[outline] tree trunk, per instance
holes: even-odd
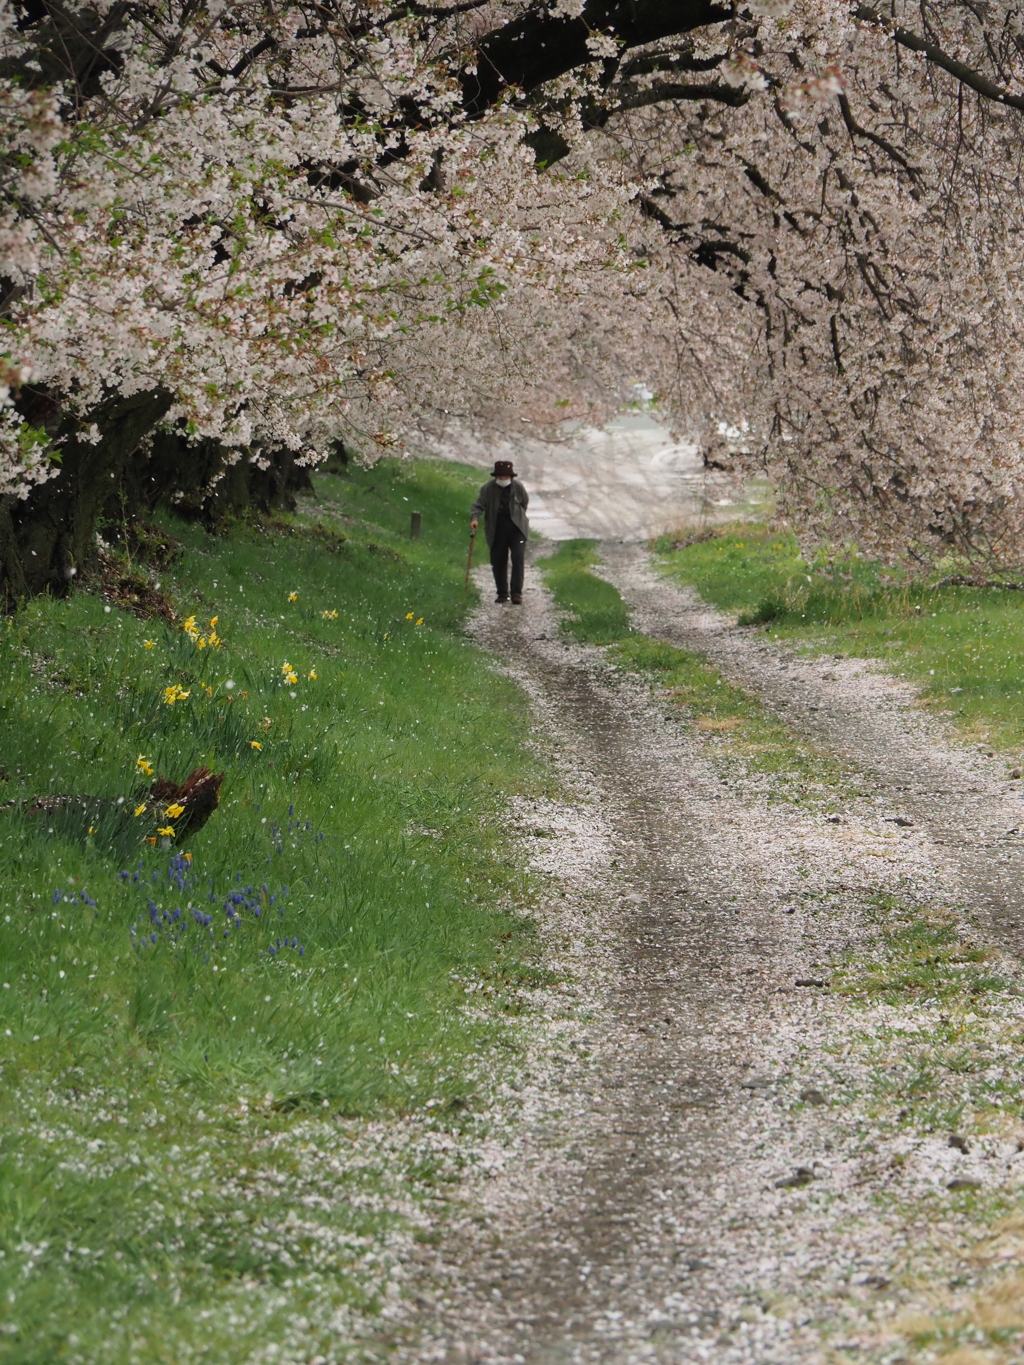
[[[289,450],[274,451],[259,467],[247,450],[231,464],[225,448],[211,439],[190,443],[178,433],[153,431],[173,401],[168,394],[152,391],[126,398],[113,397],[84,418],[59,420],[59,402],[45,393],[26,394],[26,405],[49,411],[49,427],[62,442],[60,473],[24,498],[0,497],[0,599],[7,610],[36,593],[66,594],[75,577],[95,560],[97,529],[106,522],[111,540],[117,540],[121,525],[160,506],[209,525],[255,510],[295,509],[294,492],[312,487],[308,473]],[[92,421],[100,429],[101,439],[93,446],[76,435]]]
[[[33,489],[26,499],[4,498],[0,507],[0,592],[8,608],[26,596],[42,592],[65,594],[77,573],[94,558],[96,525],[112,494],[118,489],[129,463],[141,443],[172,404],[171,395],[152,390],[129,397],[113,396],[89,415],[102,435],[95,445],[79,439],[82,419],[64,418],[58,430],[62,460],[58,475]]]
[[[241,516],[251,511],[295,510],[294,492],[312,487],[307,468],[296,464],[294,452],[279,449],[266,457],[264,469],[255,463],[247,450],[231,463],[228,451],[213,439],[190,444],[180,434],[163,432],[154,436],[148,460],[133,463],[126,476],[127,505],[148,510],[163,504],[187,519],[200,520],[211,525],[233,516]]]

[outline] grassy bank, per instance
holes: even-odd
[[[620,643],[632,635],[627,608],[616,588],[592,572],[592,567],[598,563],[595,540],[577,539],[558,543],[556,551],[539,561],[544,578],[563,614],[561,629],[567,634],[585,643],[601,644]]]
[[[463,527],[479,475],[456,466],[387,464],[317,480],[317,505],[305,515],[215,538],[181,522],[161,527],[181,544],[179,557],[155,570],[112,560],[106,590],[35,602],[0,626],[0,859],[2,1159],[0,1186],[0,1359],[13,1362],[344,1359],[355,1319],[395,1291],[389,1240],[443,1193],[447,1159],[422,1124],[415,1154],[351,1121],[360,1116],[443,1114],[440,1125],[471,1121],[475,1091],[501,1051],[500,1002],[529,977],[526,922],[507,909],[524,887],[501,850],[501,794],[538,784],[519,743],[524,701],[461,636]],[[179,780],[201,765],[224,775],[219,809],[183,846],[171,810],[150,797],[155,773]],[[175,607],[177,619],[143,619],[118,608],[124,577],[146,580]],[[499,1006],[482,1015],[463,1008],[484,975]],[[423,512],[423,538],[407,540],[411,509]]]
[[[728,681],[719,671],[698,656],[638,632],[630,626],[628,610],[617,589],[592,571],[599,561],[595,541],[577,540],[561,543],[555,553],[539,561],[547,583],[563,613],[562,629],[565,634],[587,643],[606,645],[611,659],[626,671],[646,677],[704,738],[710,754],[727,764],[739,762],[745,773],[772,778],[771,796],[793,801],[823,802],[828,810],[845,792],[841,767],[768,713],[751,695]]]
[[[672,579],[694,586],[706,600],[745,623],[760,625],[775,638],[803,643],[814,649],[882,659],[919,685],[924,703],[948,711],[977,738],[1016,752],[1024,748],[1024,594],[999,589],[952,586],[931,589],[927,583],[903,581],[882,566],[852,557],[836,566],[815,565],[801,559],[794,538],[751,524],[674,550],[667,539],[658,543],[662,568]]]

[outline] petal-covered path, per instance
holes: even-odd
[[[804,735],[843,760],[862,783],[869,785],[880,814],[927,832],[929,858],[961,891],[993,940],[1019,950],[1024,941],[1024,783],[1008,778],[1006,764],[956,743],[915,705],[913,688],[859,660],[802,658],[769,645],[762,633],[735,629],[724,616],[709,610],[694,591],[676,587],[654,571],[639,545],[603,545],[601,574],[614,584],[631,607],[637,628],[657,638],[701,654]]]
[[[827,990],[833,964],[871,938],[864,910],[881,897],[919,904],[970,904],[994,941],[1016,940],[1016,850],[1004,837],[1022,800],[995,763],[956,747],[912,709],[910,690],[855,663],[805,664],[730,626],[654,574],[639,547],[609,544],[601,571],[616,583],[645,632],[701,653],[845,763],[851,777],[841,818],[781,801],[763,782],[726,770],[674,707],[612,666],[598,649],[565,643],[536,572],[524,608],[483,607],[474,634],[532,696],[539,742],[554,758],[573,799],[520,813],[519,830],[553,889],[544,931],[568,984],[552,996],[552,1035],[525,1084],[515,1154],[502,1174],[474,1185],[444,1246],[423,1265],[420,1320],[405,1359],[455,1362],[803,1362],[847,1359],[916,1360],[893,1323],[915,1301],[907,1276],[955,1278],[975,1234],[970,1216],[952,1210],[920,1220],[921,1201],[948,1201],[950,1181],[1016,1191],[1019,1153],[1012,1131],[957,1148],[944,1132],[896,1133],[872,1115],[872,1059],[846,1043],[846,1031],[864,1021]],[[914,1004],[899,1027],[919,1028],[921,1008]]]

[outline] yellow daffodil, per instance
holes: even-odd
[[[329,620],[337,619],[338,615],[337,610],[326,610],[322,612],[322,619]]]
[[[298,598],[298,592],[292,592],[288,594],[288,602],[295,602]]]
[[[185,812],[185,807],[179,803],[173,803],[166,808],[166,814],[168,818],[175,819],[181,816]]]
[[[143,641],[144,649],[150,650],[155,647],[155,641],[148,639]]]
[[[253,740],[254,741],[249,741],[250,747],[256,750],[261,750],[262,746],[261,742]]]
[[[308,674],[308,678],[312,680],[316,680],[317,676],[315,670],[310,670]]]
[[[415,614],[412,612],[408,612],[405,617],[406,620],[413,620]]]
[[[163,694],[163,700],[166,705],[172,706],[178,701],[188,698],[190,694],[189,690],[185,690],[178,684],[174,684],[165,688]]]
[[[182,627],[183,631],[199,650],[208,647],[218,648],[223,643],[222,638],[216,635],[215,628],[219,617],[211,618],[209,635],[204,635],[196,624],[196,615],[191,615],[183,623]]]
[[[95,833],[95,828],[90,826],[88,829],[88,834],[91,835]]]
[[[208,685],[204,685],[204,689],[208,697],[212,697],[213,693],[212,687]]]
[[[153,773],[153,768],[144,755],[140,754],[136,761],[136,767],[145,775],[150,777]]]
[[[175,834],[175,831],[173,826],[168,825],[157,829],[157,834],[160,836],[173,838]]]
[[[414,622],[417,627],[423,624],[424,618],[420,617]]]
[[[140,803],[135,809],[133,813],[136,818],[143,814],[147,808],[146,803]]]

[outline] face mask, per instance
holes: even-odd
[[[497,478],[495,481],[499,487],[504,488],[510,486],[512,480],[509,478]]]

